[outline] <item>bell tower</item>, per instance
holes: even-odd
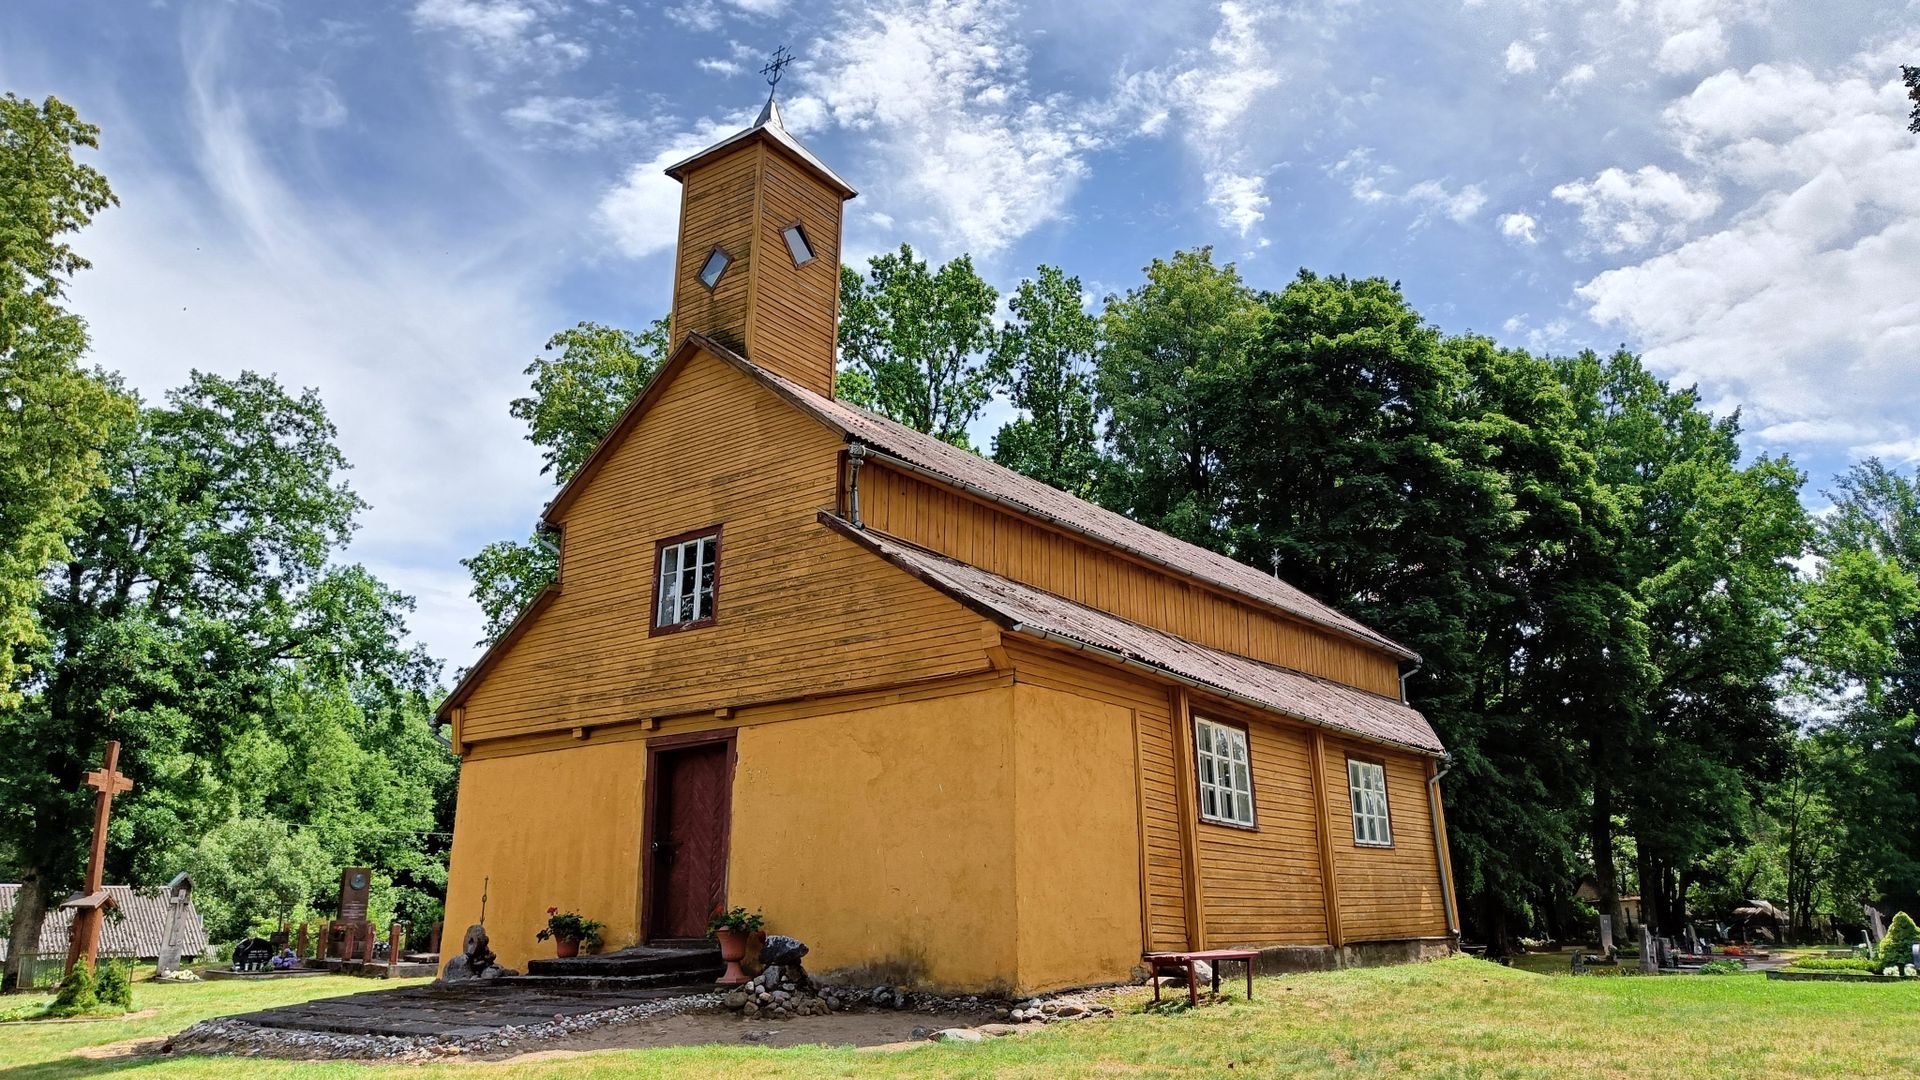
[[[772,92],[754,125],[665,170],[683,188],[672,315],[675,340],[697,331],[800,385],[830,397],[833,391],[836,355],[842,207],[856,192],[785,130]],[[772,85],[789,59],[783,48],[765,70]]]

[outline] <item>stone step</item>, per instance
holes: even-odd
[[[719,965],[711,970],[696,972],[668,972],[638,975],[548,975],[534,974],[503,976],[486,981],[492,985],[520,989],[543,989],[559,991],[593,991],[644,994],[648,996],[672,996],[677,993],[699,992],[715,988],[714,980],[724,970]]]
[[[527,965],[528,976],[596,977],[601,978],[672,974],[687,975],[705,975],[708,982],[723,972],[724,967],[717,948],[680,948],[636,947],[602,955],[530,960]]]

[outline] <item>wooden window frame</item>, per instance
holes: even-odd
[[[1207,716],[1193,715],[1192,724],[1195,811],[1199,823],[1220,827],[1257,832],[1259,816],[1252,758],[1252,743],[1250,729],[1246,724]],[[1249,820],[1245,821],[1208,814],[1204,802],[1204,784],[1200,769],[1201,741],[1200,733],[1202,723],[1238,733],[1245,747]],[[1238,790],[1229,786],[1225,789],[1237,795]],[[1218,790],[1221,786],[1216,782],[1213,786]]]
[[[781,227],[782,240],[796,271],[819,260],[819,253],[811,236],[804,227],[804,222],[798,219],[794,219]],[[795,229],[799,230],[802,241],[810,253],[805,262],[792,258],[792,245],[786,234]]]
[[[1348,802],[1350,821],[1353,827],[1353,842],[1356,847],[1379,849],[1392,849],[1395,845],[1391,813],[1390,792],[1387,765],[1384,759],[1347,753],[1346,758],[1349,793]],[[1355,788],[1353,767],[1356,763],[1378,768],[1380,776],[1381,819],[1385,827],[1386,837],[1385,841],[1362,839],[1360,833],[1361,815],[1354,805]]]
[[[721,563],[723,543],[723,524],[715,524],[704,528],[692,530],[657,540],[654,545],[649,600],[649,637],[677,633],[711,626],[717,624],[721,586]],[[661,565],[663,553],[668,548],[711,536],[714,555],[713,562],[712,599],[706,614],[699,619],[662,625],[660,621],[660,605],[662,580]]]
[[[703,259],[701,268],[696,271],[696,281],[710,293],[716,292],[719,284],[736,260],[734,256],[721,245],[714,245]],[[726,260],[712,284],[706,283],[704,270],[711,263],[715,253],[724,256]]]

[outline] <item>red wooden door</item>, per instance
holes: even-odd
[[[724,900],[726,851],[730,818],[731,742],[713,742],[656,752],[652,814],[649,937],[653,939],[697,939],[705,936],[712,911]]]

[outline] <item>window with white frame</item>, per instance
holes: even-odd
[[[1196,760],[1201,817],[1209,822],[1251,827],[1255,825],[1255,816],[1248,749],[1247,733],[1239,728],[1208,720],[1195,718]]]
[[[1392,846],[1392,837],[1384,766],[1376,762],[1348,759],[1349,783],[1355,844],[1369,846]]]
[[[658,543],[656,605],[654,615],[654,632],[684,629],[713,622],[715,615],[719,529],[673,538]]]

